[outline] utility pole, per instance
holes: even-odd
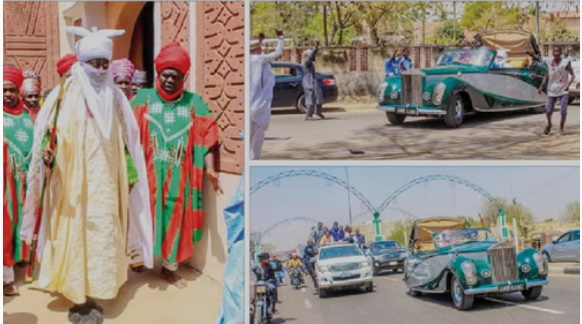
[[[350,227],[352,224],[352,217],[351,198],[351,192],[348,188],[348,201],[349,217],[349,221]],[[347,184],[349,188],[350,186],[348,167],[346,166],[345,168]]]

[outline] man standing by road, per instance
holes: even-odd
[[[271,116],[271,107],[275,82],[275,76],[271,68],[270,63],[280,57],[283,53],[284,39],[282,30],[277,30],[278,41],[276,49],[274,52],[267,54],[262,54],[261,44],[265,36],[261,34],[259,38],[251,43],[250,60],[250,90],[251,88],[250,113],[251,127],[250,134],[250,159],[260,159],[265,133],[269,125]]]
[[[329,231],[334,241],[341,241],[343,238],[343,230],[340,229],[337,221],[335,222],[334,222],[332,227]]]
[[[120,288],[127,281],[128,257],[130,246],[138,249],[146,267],[153,268],[152,233],[152,219],[149,209],[148,188],[145,163],[137,125],[127,100],[113,82],[109,68],[114,45],[110,37],[122,35],[125,31],[88,29],[77,27],[66,27],[66,31],[82,37],[74,46],[79,61],[71,68],[71,76],[65,79],[51,92],[36,120],[32,153],[27,182],[28,187],[20,236],[30,244],[38,234],[38,245],[35,251],[40,261],[39,288],[54,293],[59,293],[76,305],[69,311],[69,320],[74,323],[103,323],[103,310],[91,299],[108,300],[115,299]],[[37,220],[38,205],[42,207],[42,213]]]
[[[305,263],[306,268],[313,281],[314,286],[317,292],[319,290],[315,269],[315,265],[317,253],[317,249],[316,248],[313,240],[308,240],[307,242],[307,246],[305,247],[303,255],[304,255]]]
[[[305,105],[307,109],[305,120],[310,120],[313,118],[313,114],[317,115],[321,119],[325,119],[322,113],[322,107],[324,99],[322,90],[316,76],[316,72],[314,63],[319,49],[320,42],[316,41],[314,48],[306,51],[304,54],[303,71],[303,76],[302,85],[304,90],[305,100]]]
[[[548,135],[552,127],[552,123],[551,121],[556,101],[560,101],[560,110],[561,114],[560,127],[560,132],[563,133],[567,115],[567,108],[569,96],[569,90],[570,84],[575,80],[575,75],[569,60],[562,58],[562,47],[555,45],[553,48],[553,58],[546,59],[544,63],[546,64],[548,72],[544,77],[538,91],[540,94],[547,83],[546,115],[547,119],[547,124],[544,130],[544,134]]]
[[[222,193],[215,168],[214,152],[219,140],[218,127],[206,103],[200,95],[184,90],[184,83],[191,64],[189,55],[176,41],[163,47],[154,62],[157,75],[154,88],[139,90],[131,102],[140,129],[141,141],[144,147],[150,192],[150,209],[154,219],[155,232],[154,237],[154,255],[163,257],[161,277],[173,285],[183,289],[187,282],[177,274],[179,264],[187,261],[193,256],[194,246],[202,237],[204,225],[203,194],[203,182],[205,174],[216,192]]]

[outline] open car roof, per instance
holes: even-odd
[[[410,244],[415,249],[429,249],[434,248],[434,245],[432,235],[445,230],[449,230],[464,229],[468,227],[468,223],[463,219],[444,217],[438,217],[434,218],[429,218],[415,221],[412,230],[410,237]]]
[[[534,36],[529,32],[517,30],[491,30],[479,34],[481,44],[496,50],[503,49],[507,50],[508,60],[517,63],[512,65],[522,64],[530,57],[538,60],[541,56],[541,52]]]

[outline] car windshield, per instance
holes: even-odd
[[[394,241],[385,241],[383,242],[378,242],[371,244],[370,249],[375,252],[380,252],[386,250],[397,249],[398,247],[397,243]]]
[[[448,51],[440,55],[437,60],[436,64],[437,66],[458,65],[488,66],[489,66],[493,58],[493,52],[489,49],[485,47],[482,47],[476,50],[472,49],[462,50],[454,50]]]
[[[471,229],[449,230],[445,230],[438,233],[433,233],[433,240],[436,246],[439,248],[461,243],[470,242],[495,242],[495,238],[489,229],[477,228],[469,228]]]
[[[341,246],[326,248],[320,250],[319,259],[322,260],[334,258],[348,257],[355,256],[361,256],[362,254],[361,250],[357,246],[353,245],[345,245]]]

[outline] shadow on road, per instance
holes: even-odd
[[[505,294],[481,296],[477,296],[474,302],[473,308],[462,312],[475,312],[488,311],[492,309],[502,309],[508,307],[517,307],[517,305],[511,305],[497,302],[483,298],[489,297],[517,304],[530,305],[549,300],[549,298],[545,296],[541,296],[536,301],[526,301],[520,293],[513,293],[511,294]],[[451,299],[450,293],[438,294],[424,294],[417,297],[411,296],[407,291],[408,298],[416,299],[435,304],[444,307],[454,309],[455,307]]]

